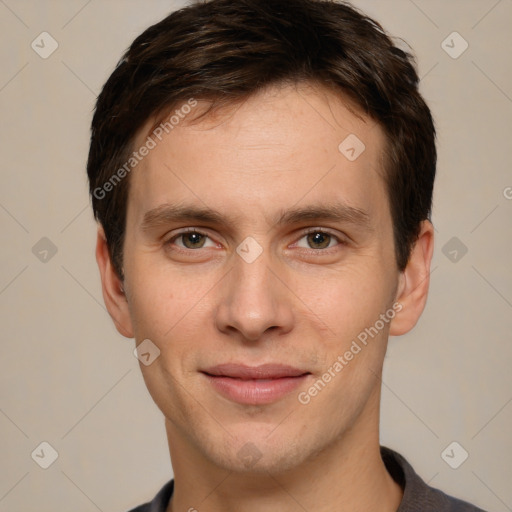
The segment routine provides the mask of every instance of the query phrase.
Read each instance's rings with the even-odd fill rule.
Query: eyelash
[[[296,244],[301,240],[309,235],[318,233],[327,235],[338,242],[335,246],[329,247],[324,249],[302,248],[308,252],[317,254],[321,253],[325,254],[329,254],[339,246],[347,245],[347,241],[332,233],[324,229],[318,228],[312,228],[302,233],[298,241],[293,243]],[[211,240],[211,237],[207,234],[198,229],[193,228],[189,228],[174,235],[164,243],[167,246],[171,246],[175,240],[187,234],[192,233],[198,234]],[[194,249],[190,249],[177,246],[174,250],[188,253],[197,252],[203,248]]]

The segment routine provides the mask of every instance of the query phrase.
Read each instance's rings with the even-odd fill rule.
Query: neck
[[[285,512],[312,510],[319,512],[345,511],[358,512],[396,512],[402,498],[402,489],[394,481],[387,471],[380,454],[378,426],[380,388],[370,399],[365,409],[354,424],[337,439],[321,452],[314,454],[299,467],[275,474],[266,471],[237,473],[222,469],[196,451],[188,439],[181,435],[168,420],[166,424],[175,480],[174,493],[167,512],[206,510],[210,512],[238,512],[242,503],[244,512],[262,512],[270,509]]]

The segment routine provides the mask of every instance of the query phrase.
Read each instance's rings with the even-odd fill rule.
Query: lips
[[[221,376],[244,380],[259,379],[276,379],[288,377],[297,377],[309,373],[309,372],[289,366],[276,364],[265,364],[253,367],[236,364],[221,364],[203,371],[205,373],[216,377]]]
[[[277,401],[291,392],[303,383],[311,373],[307,371],[281,364],[265,364],[257,366],[251,366],[230,363],[214,366],[202,371],[208,381],[216,391],[226,398],[237,403],[257,405],[262,404],[269,404]]]

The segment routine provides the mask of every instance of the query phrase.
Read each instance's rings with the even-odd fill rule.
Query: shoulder
[[[150,512],[150,503],[147,503],[142,505],[135,507],[137,508],[132,509],[129,511],[127,512]]]
[[[399,454],[385,447],[381,447],[381,455],[388,471],[396,482],[402,486],[404,492],[401,504],[397,512],[414,512],[418,510],[422,510],[422,512],[486,512],[481,509],[471,504],[446,494],[440,490],[429,486],[417,475],[411,465]]]
[[[174,481],[170,479],[160,490],[151,502],[146,503],[139,506],[127,512],[166,512],[169,502],[172,496],[173,492]]]

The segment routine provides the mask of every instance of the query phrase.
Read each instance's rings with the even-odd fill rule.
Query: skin
[[[105,302],[119,333],[140,342],[149,338],[162,353],[150,366],[140,365],[148,390],[164,415],[176,487],[168,511],[265,511],[397,511],[403,492],[387,472],[379,453],[379,409],[382,367],[389,335],[408,333],[422,313],[427,296],[433,244],[433,226],[425,220],[405,271],[397,270],[389,205],[382,177],[385,137],[381,128],[331,92],[309,84],[265,89],[241,103],[194,122],[192,114],[161,140],[131,175],[124,254],[124,284],[119,280],[112,267],[101,225],[98,231],[97,254]],[[288,364],[311,372],[300,389],[268,405],[240,405],[218,394],[199,370],[229,361],[253,366],[269,362]],[[298,392],[307,390],[351,347],[351,342],[397,302],[402,309],[306,406],[298,401]],[[160,206],[180,203],[217,210],[232,223],[163,219],[143,223],[146,214]],[[367,220],[316,218],[278,224],[279,215],[291,209],[337,203],[365,212]],[[364,152],[352,163],[337,148],[351,132],[367,146]],[[235,250],[249,236],[257,241],[263,252],[249,264]],[[248,468],[238,453],[249,442],[262,457]],[[174,237],[187,228],[195,228],[206,237]],[[331,235],[307,237],[307,229],[326,231]],[[141,130],[140,143],[148,135]]]

